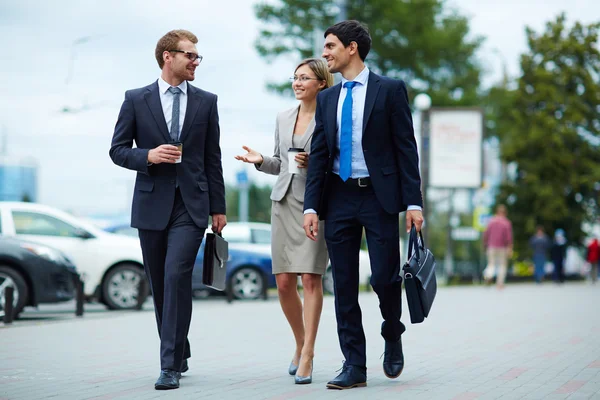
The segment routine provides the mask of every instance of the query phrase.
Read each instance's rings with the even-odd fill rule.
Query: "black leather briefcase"
[[[410,232],[408,254],[409,260],[403,265],[404,281],[406,295],[411,321],[414,324],[423,322],[428,316],[435,298],[437,289],[437,283],[435,273],[436,262],[434,256],[425,246],[421,232],[418,239],[415,226],[413,225]]]
[[[228,242],[219,234],[211,233],[207,233],[204,251],[203,266],[202,283],[206,286],[221,291],[225,290],[226,286],[226,265],[228,258]]]

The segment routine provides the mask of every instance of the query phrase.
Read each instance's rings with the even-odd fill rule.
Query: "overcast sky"
[[[6,136],[7,154],[16,157],[32,157],[39,165],[39,202],[82,213],[119,213],[129,209],[135,173],[113,165],[108,152],[115,123],[125,90],[146,85],[157,79],[160,73],[153,54],[157,39],[171,29],[182,28],[192,30],[199,37],[198,50],[205,58],[197,70],[194,84],[219,96],[224,173],[226,181],[233,184],[236,171],[242,166],[233,157],[246,144],[266,153],[272,152],[273,130],[277,112],[293,106],[296,101],[267,93],[264,87],[266,79],[281,80],[291,75],[295,60],[280,61],[270,65],[260,59],[253,47],[259,25],[253,15],[252,0],[172,0],[168,2],[161,0],[56,0],[50,1],[22,0],[14,2],[0,0],[0,43],[3,49],[0,66],[0,127]],[[512,76],[519,74],[518,57],[526,48],[524,29],[526,24],[540,31],[546,22],[565,10],[570,22],[577,20],[587,23],[600,19],[600,2],[593,0],[504,0],[449,0],[449,3],[471,18],[472,33],[488,37],[479,55],[489,73],[484,80],[488,84],[500,79],[501,63],[505,61]],[[250,178],[260,183],[272,183],[275,179],[248,168]],[[78,39],[88,37],[86,42],[74,44]],[[79,112],[60,112],[65,107]]]

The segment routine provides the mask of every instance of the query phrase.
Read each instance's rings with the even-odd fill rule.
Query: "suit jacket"
[[[263,156],[263,163],[255,168],[263,172],[279,176],[272,190],[271,197],[272,201],[281,201],[287,192],[291,183],[293,196],[300,202],[304,201],[306,178],[307,172],[305,168],[300,170],[300,174],[290,174],[288,167],[288,149],[293,147],[300,148],[304,148],[307,153],[310,153],[312,139],[312,135],[315,125],[314,118],[309,124],[304,135],[294,135],[294,129],[299,111],[299,107],[295,107],[278,114],[276,122],[275,139],[275,147],[273,157]],[[293,146],[291,139],[295,136]]]
[[[182,162],[178,164],[162,164],[148,165],[147,159],[149,150],[164,144],[171,142],[160,101],[158,83],[155,82],[145,87],[127,91],[116,125],[109,154],[114,163],[125,168],[137,171],[132,207],[131,226],[138,229],[159,230],[165,229],[169,221],[173,207],[177,180],[185,206],[195,224],[202,229],[208,227],[208,214],[226,214],[224,183],[221,160],[219,120],[217,106],[217,96],[188,84],[188,103],[180,140],[183,144],[182,153]],[[137,148],[132,148],[134,141]]]
[[[387,78],[370,72],[367,89],[363,119],[362,147],[365,160],[376,197],[385,211],[393,215],[406,210],[408,205],[418,205],[422,207],[421,183],[417,150],[406,88],[403,81]],[[318,93],[314,135],[312,139],[311,156],[308,169],[304,209],[314,209],[319,215],[320,219],[326,219],[328,197],[334,157],[339,151],[337,140],[337,107],[342,83]]]

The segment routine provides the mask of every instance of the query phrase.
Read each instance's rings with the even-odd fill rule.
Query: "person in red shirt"
[[[505,205],[501,204],[497,206],[495,216],[491,218],[489,222],[483,238],[485,247],[487,251],[488,264],[483,273],[484,279],[489,283],[496,274],[496,284],[498,289],[503,289],[506,276],[508,262],[508,258],[512,256],[513,240],[512,229],[512,225],[510,221],[507,217],[507,210]]]
[[[594,238],[587,248],[587,260],[591,266],[591,273],[592,283],[596,283],[598,276],[598,269],[600,257],[600,244],[597,238]]]

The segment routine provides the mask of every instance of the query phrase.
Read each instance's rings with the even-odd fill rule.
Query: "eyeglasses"
[[[203,59],[203,56],[200,55],[192,52],[179,50],[168,50],[171,52],[177,52],[185,54],[188,58],[189,59],[193,62],[197,60],[198,60],[199,64]]]
[[[321,80],[317,78],[312,78],[305,76],[297,77],[299,76],[294,76],[289,78],[290,82],[294,82],[297,80],[301,82],[302,83],[304,83],[310,80]]]

